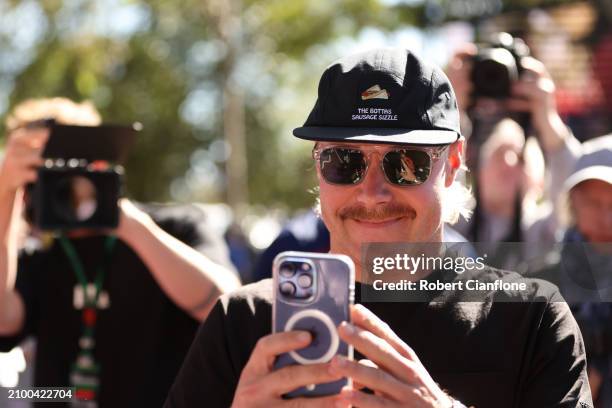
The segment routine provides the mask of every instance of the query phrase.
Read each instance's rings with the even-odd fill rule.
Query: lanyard
[[[105,241],[104,246],[104,259],[98,265],[96,269],[96,274],[94,280],[95,293],[91,297],[87,290],[88,282],[82,262],[74,246],[66,236],[62,234],[59,238],[60,243],[71,264],[79,283],[82,287],[85,300],[85,306],[96,308],[99,295],[101,291],[105,276],[106,270],[110,263],[112,253],[117,239],[116,236],[108,236]]]
[[[108,236],[104,243],[104,257],[97,267],[94,282],[94,293],[88,293],[88,282],[83,265],[74,246],[67,237],[62,234],[59,238],[60,243],[66,255],[70,262],[83,291],[84,300],[82,320],[83,330],[79,343],[77,357],[70,370],[70,384],[75,387],[75,399],[72,406],[76,407],[98,408],[97,400],[100,384],[99,378],[101,370],[100,364],[96,362],[93,351],[95,346],[95,335],[96,317],[98,306],[98,299],[101,292],[106,272],[110,264],[111,256],[117,240],[116,236]]]

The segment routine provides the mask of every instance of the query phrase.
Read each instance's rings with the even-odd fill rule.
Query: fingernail
[[[355,329],[353,325],[347,322],[342,322],[340,326],[340,327],[346,334],[351,335],[355,333]]]
[[[302,342],[310,341],[311,337],[310,333],[306,332],[302,332],[298,334],[298,340]]]

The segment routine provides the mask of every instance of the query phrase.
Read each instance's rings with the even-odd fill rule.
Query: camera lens
[[[58,182],[58,185],[54,199],[57,213],[61,216],[64,221],[71,222],[82,222],[91,218],[95,213],[97,209],[97,189],[89,178],[78,175],[64,178]]]
[[[298,285],[302,288],[308,288],[312,286],[313,280],[311,275],[307,274],[302,274],[298,277],[297,281]]]
[[[290,296],[290,295],[294,295],[296,291],[296,287],[290,282],[282,282],[279,286],[280,291],[282,294]]]
[[[514,56],[508,49],[497,47],[481,49],[476,57],[472,70],[472,82],[474,86],[474,94],[478,96],[482,96],[494,98],[506,98],[510,96],[510,91],[512,83],[518,79],[518,67]]]
[[[286,262],[281,265],[280,270],[280,275],[287,278],[292,277],[295,273],[295,269],[296,271],[295,265],[292,263]]]

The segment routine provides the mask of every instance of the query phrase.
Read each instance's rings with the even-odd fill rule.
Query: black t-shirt
[[[416,353],[435,381],[452,396],[469,406],[502,408],[593,407],[587,378],[585,352],[580,332],[567,306],[554,286],[542,281],[529,280],[529,299],[538,301],[512,303],[490,302],[406,303],[363,303],[390,326]],[[272,287],[269,279],[242,288],[230,295],[223,296],[200,329],[166,401],[165,408],[184,408],[197,406],[216,407],[230,407],[240,374],[258,339],[271,332],[271,315]],[[484,281],[497,277],[516,279],[516,274],[495,270],[486,270],[479,278]],[[502,296],[515,296],[510,292],[504,292]]]
[[[123,242],[117,241],[103,287],[110,297],[110,308],[98,311],[94,354],[101,367],[99,402],[101,407],[160,407],[163,402],[197,330],[198,322],[172,302],[164,293],[140,258]],[[16,287],[24,299],[26,310],[26,323],[23,331],[12,338],[0,338],[0,350],[9,350],[29,334],[37,338],[34,385],[64,387],[69,386],[69,369],[75,359],[82,330],[81,310],[73,308],[73,291],[77,281],[74,271],[59,243],[55,241],[48,251],[20,256]],[[203,224],[203,212],[193,207],[163,207],[152,209],[148,210],[161,227],[214,260],[230,268],[227,248],[221,239],[208,231]],[[92,281],[103,256],[105,236],[96,236],[71,240],[85,268],[88,280]],[[45,403],[43,407],[64,406],[60,404]]]

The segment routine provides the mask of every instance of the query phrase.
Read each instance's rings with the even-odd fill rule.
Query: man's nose
[[[381,168],[380,162],[377,160],[372,160],[369,165],[365,178],[359,185],[359,190],[357,200],[367,207],[371,207],[391,201],[392,193],[389,185]]]

